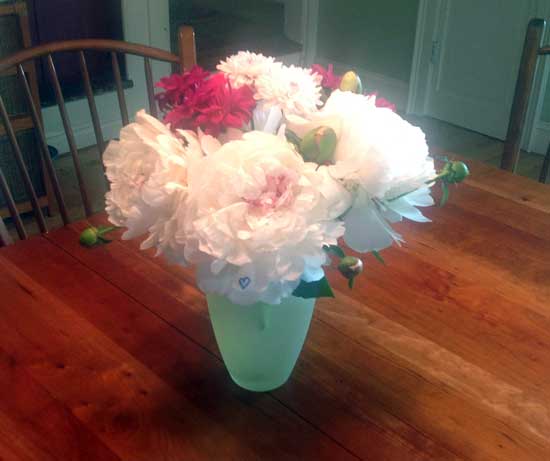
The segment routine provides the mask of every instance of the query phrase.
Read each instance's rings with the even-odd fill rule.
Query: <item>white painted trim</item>
[[[537,121],[533,129],[530,139],[528,151],[537,154],[544,155],[549,146],[550,142],[550,122]]]
[[[315,62],[317,53],[317,38],[318,28],[319,6],[319,0],[302,0],[302,10],[303,50],[302,65],[305,67],[309,67]]]
[[[422,41],[426,29],[427,3],[428,0],[420,0],[418,8],[417,21],[415,35],[415,44],[409,82],[409,90],[406,113],[418,113],[417,109],[419,94],[418,86],[420,85],[422,78],[421,55],[422,51],[422,47],[418,46]]]
[[[536,104],[530,108],[527,118],[525,133],[523,139],[522,145],[527,151],[541,154],[545,154],[550,140],[549,124],[542,121],[542,111],[546,92],[550,76],[550,66],[548,63],[548,58],[538,60],[535,82],[532,95],[536,95]],[[537,12],[536,16],[546,18],[550,18],[550,3],[546,0],[537,0],[536,8]],[[550,27],[547,25],[543,38],[543,43],[548,43],[550,39]]]
[[[378,91],[379,95],[387,99],[396,104],[398,111],[402,112],[406,110],[409,91],[409,86],[408,82],[367,70],[363,68],[359,68],[352,64],[337,62],[323,58],[318,58],[317,61],[321,64],[325,66],[331,63],[334,65],[335,72],[340,74],[352,69],[359,75],[362,81],[364,90],[368,92]]]
[[[442,0],[420,0],[419,4],[417,20],[417,27],[415,37],[415,44],[409,84],[409,91],[406,112],[411,114],[424,115],[426,110],[429,84],[433,77],[433,66],[431,62],[431,46],[437,30],[437,24],[442,4]]]
[[[170,49],[169,32],[169,5],[168,0],[122,0],[123,34],[126,41],[159,47],[168,50]],[[125,92],[128,109],[131,117],[140,109],[146,107],[147,101],[143,59],[135,56],[126,56],[128,77],[133,80],[134,86]],[[83,148],[96,143],[92,127],[87,100],[81,99],[66,104],[78,148]],[[104,137],[107,140],[117,136],[121,126],[120,112],[115,92],[109,92],[95,97]],[[44,126],[48,143],[58,149],[61,154],[69,151],[68,144],[63,129],[57,105],[43,109]],[[170,72],[170,65],[165,63],[153,62],[153,70],[154,78],[158,79]]]
[[[96,140],[92,124],[83,124],[72,128],[79,148],[95,145]],[[118,138],[122,125],[120,119],[108,122],[104,121],[101,124],[103,135],[106,140]],[[51,131],[47,138],[48,145],[56,146],[61,153],[67,153],[68,147],[64,130],[52,133]],[[62,150],[64,145],[67,150]]]
[[[407,113],[425,116],[428,99],[428,89],[429,83],[433,77],[433,66],[431,62],[431,44],[441,19],[440,9],[444,0],[420,0],[419,5],[415,41],[407,107]],[[538,104],[529,107],[524,130],[522,148],[531,151],[538,151],[533,147],[538,142],[536,138],[544,132],[539,129],[540,114],[542,109],[543,91],[546,87],[546,79],[550,69],[550,65],[542,65],[537,67],[536,76],[532,97],[538,99]],[[541,17],[550,17],[550,2],[546,0],[536,0],[533,15]],[[547,41],[550,35],[548,28],[546,32]]]

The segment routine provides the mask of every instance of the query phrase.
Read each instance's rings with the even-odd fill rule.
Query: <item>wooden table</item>
[[[429,459],[550,460],[550,188],[471,162],[473,174],[467,184],[453,190],[447,207],[429,209],[433,224],[402,223],[398,226],[408,243],[385,251],[386,266],[368,255],[363,280],[350,292],[343,281],[330,273],[338,298],[319,301],[303,353],[289,382],[275,392],[260,394],[245,392],[232,383],[220,359],[203,297],[194,285],[192,273],[163,263],[138,250],[138,242],[118,242],[92,249],[81,248],[76,240],[84,222],[0,250],[0,460],[290,460],[425,460]]]

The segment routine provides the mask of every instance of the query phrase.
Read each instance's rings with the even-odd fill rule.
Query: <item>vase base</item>
[[[276,389],[280,387],[285,384],[289,380],[289,375],[282,380],[260,380],[262,379],[254,380],[247,380],[239,379],[234,376],[230,372],[230,376],[234,383],[246,390],[253,392],[268,392]]]

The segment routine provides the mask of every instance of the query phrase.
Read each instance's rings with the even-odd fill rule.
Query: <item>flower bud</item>
[[[340,90],[345,91],[350,91],[355,93],[362,94],[362,85],[360,77],[356,73],[352,71],[347,71],[342,77],[340,84]]]
[[[363,270],[363,263],[361,259],[351,256],[346,256],[341,259],[339,264],[338,269],[343,276],[349,280],[351,280],[361,273]]]
[[[469,170],[466,164],[462,162],[458,161],[451,161],[445,166],[444,170],[446,173],[444,178],[445,182],[450,183],[459,183],[463,181],[469,174]]]
[[[98,233],[98,229],[94,227],[89,227],[83,231],[80,235],[80,236],[79,240],[82,245],[90,247],[98,243],[98,239],[99,235]]]
[[[315,162],[319,164],[323,164],[331,161],[336,147],[337,139],[335,131],[329,127],[323,126],[312,130],[305,134],[299,145],[300,152],[305,161]]]

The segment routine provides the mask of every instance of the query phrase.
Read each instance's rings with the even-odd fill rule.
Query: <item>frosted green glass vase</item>
[[[295,365],[302,348],[311,320],[316,299],[305,299],[292,296],[284,299],[278,306],[261,303],[245,306],[233,304],[223,296],[208,294],[207,299],[210,316],[217,342],[226,366],[233,380],[240,386],[248,390],[260,392],[275,389],[287,381]]]

